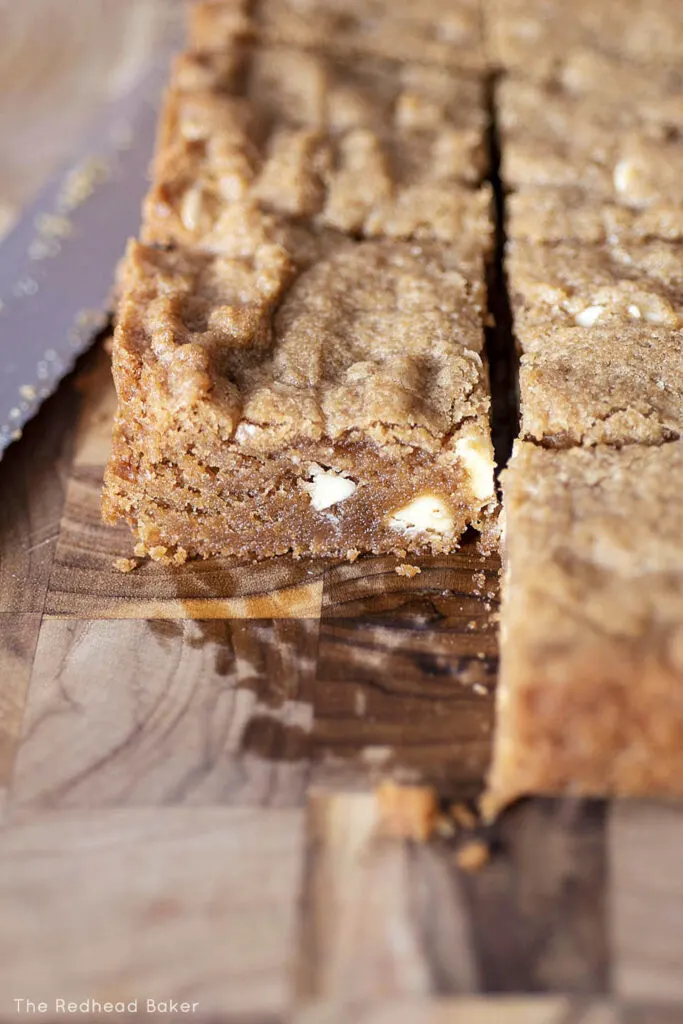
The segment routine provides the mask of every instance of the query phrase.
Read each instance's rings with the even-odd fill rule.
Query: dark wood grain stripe
[[[333,567],[325,575],[315,694],[314,744],[317,759],[363,776],[377,764],[383,772],[395,770],[438,785],[440,792],[455,797],[470,796],[479,791],[489,758],[497,659],[496,618],[498,584],[497,563],[492,558],[484,562],[471,541],[458,554],[442,559],[406,559],[422,568],[420,574],[408,579],[395,573],[399,558],[373,558]]]
[[[538,799],[524,801],[505,812],[495,827],[495,856],[481,871],[462,876],[469,905],[476,951],[485,992],[562,992],[593,995],[610,991],[610,959],[607,910],[607,881],[606,808],[602,802]]]

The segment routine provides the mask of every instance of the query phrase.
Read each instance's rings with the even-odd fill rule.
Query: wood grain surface
[[[24,1019],[14,999],[47,1000],[42,1020],[61,1019],[55,999],[138,1000],[120,1019],[171,1019],[146,999],[198,1003],[173,1019],[251,1024],[501,1024],[668,1024],[683,1019],[683,814],[680,807],[538,799],[521,802],[481,836],[491,855],[478,873],[464,870],[462,829],[442,829],[425,845],[387,832],[374,786],[385,777],[434,785],[444,808],[478,794],[489,757],[496,669],[498,561],[483,560],[470,540],[456,556],[420,560],[421,573],[410,580],[397,575],[392,558],[361,559],[352,565],[282,559],[251,566],[216,560],[171,568],[148,563],[125,575],[112,568],[114,559],[132,555],[128,531],[105,529],[99,520],[99,489],[108,451],[113,398],[107,357],[100,348],[88,357],[0,463],[0,1022]],[[0,72],[0,201],[15,209],[69,147],[106,90],[121,86],[162,29],[171,8],[163,2],[0,0],[3,29]],[[38,123],[46,134],[43,150],[35,146]],[[36,156],[25,175],[26,153]]]

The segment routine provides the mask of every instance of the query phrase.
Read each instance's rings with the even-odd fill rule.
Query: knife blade
[[[0,245],[0,460],[7,445],[20,436],[23,425],[34,415],[42,401],[50,395],[109,319],[115,270],[129,237],[138,232],[141,204],[148,185],[148,169],[154,145],[159,98],[168,74],[169,51],[165,48],[154,59],[136,85],[122,97],[109,103],[98,119],[98,126],[87,136],[75,162],[49,183],[34,203],[26,209],[13,230]]]

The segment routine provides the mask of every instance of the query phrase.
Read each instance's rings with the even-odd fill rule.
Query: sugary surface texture
[[[238,33],[245,33],[245,20],[252,34],[265,41],[283,42],[307,48],[349,56],[367,54],[430,64],[441,64],[483,70],[486,65],[483,36],[482,14],[479,0],[425,0],[419,4],[411,0],[307,0],[241,0],[232,14],[224,13],[222,4],[201,4],[191,23],[190,43],[196,49],[223,49]]]
[[[307,267],[296,267],[296,256],[280,245],[259,245],[250,257],[232,258],[163,251],[132,244],[125,273],[126,294],[119,317],[117,348],[134,349],[164,394],[158,413],[163,418],[207,400],[223,422],[225,435],[249,450],[266,450],[282,443],[284,436],[338,436],[359,431],[436,449],[449,442],[458,424],[475,410],[467,403],[482,374],[482,305],[484,300],[477,250],[456,252],[452,247],[375,242],[361,243],[335,236],[312,240],[317,258]]]
[[[577,51],[586,51],[659,69],[663,65],[680,66],[680,55],[683,49],[683,6],[670,0],[575,0],[569,3],[564,0],[487,0],[486,8],[489,53],[492,61],[500,67],[521,72],[527,76],[543,80],[554,79],[558,69]]]
[[[655,444],[683,436],[683,332],[639,323],[602,326],[598,323],[590,328],[553,327],[538,333],[528,351],[522,355],[520,368],[521,436],[549,446],[640,443]]]
[[[511,297],[515,315],[515,329],[520,346],[525,350],[535,345],[539,329],[549,324],[578,327],[586,330],[610,324],[616,333],[620,324],[646,323],[675,329],[681,326],[683,310],[683,249],[680,245],[656,239],[638,243],[605,245],[582,245],[572,242],[543,246],[519,239],[509,245],[507,266]]]
[[[519,442],[513,460],[503,476],[506,517],[506,584],[504,590],[501,676],[498,692],[498,723],[490,781],[491,802],[498,806],[524,793],[640,794],[683,795],[683,749],[680,724],[683,717],[683,549],[681,542],[680,482],[683,477],[683,442],[656,447],[550,451]]]
[[[508,187],[516,188],[529,186],[580,187],[590,194],[625,205],[639,208],[664,203],[682,205],[680,183],[683,173],[683,147],[679,138],[683,123],[683,104],[678,97],[669,103],[660,101],[650,93],[638,104],[638,76],[621,103],[605,101],[601,90],[577,96],[557,88],[544,89],[538,83],[519,78],[503,79],[497,93],[502,150],[502,176]]]
[[[463,232],[486,235],[489,193],[485,188],[474,196],[459,185],[477,185],[486,170],[485,135],[487,123],[482,82],[438,68],[365,57],[349,62],[286,47],[242,47],[232,55],[186,55],[177,62],[164,109],[151,191],[145,204],[143,240],[156,243],[177,243],[221,251],[226,242],[225,213],[231,203],[248,199],[266,210],[348,232],[370,236],[455,238]]]
[[[578,187],[559,188],[531,186],[510,194],[506,202],[506,226],[508,238],[527,240],[533,243],[579,242],[584,243],[623,243],[644,242],[656,239],[683,242],[683,205],[658,202],[644,209],[633,209],[608,201],[597,199]]]
[[[683,425],[683,315],[683,270],[679,246],[657,240],[620,245],[564,243],[541,245],[521,239],[509,245],[508,275],[518,343],[523,353],[520,365],[521,437],[552,446],[637,443],[654,444],[680,436]]]

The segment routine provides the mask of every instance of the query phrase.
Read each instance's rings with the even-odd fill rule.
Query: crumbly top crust
[[[615,127],[636,122],[646,125],[653,136],[658,132],[664,133],[683,123],[683,71],[678,60],[670,65],[658,62],[640,66],[623,57],[621,53],[615,56],[595,49],[572,48],[564,52],[547,84],[555,94],[593,105],[592,115],[601,122]]]
[[[486,118],[482,83],[437,67],[430,68],[365,57],[349,63],[285,47],[256,48],[244,46],[239,60],[220,55],[184,56],[177,64],[165,105],[154,172],[154,186],[145,205],[144,241],[198,245],[215,250],[221,247],[224,234],[219,223],[227,203],[247,198],[280,215],[312,219],[332,228],[356,234],[452,238],[467,229],[486,234],[488,189],[473,198],[456,184],[476,184],[484,174]]]
[[[571,241],[590,243],[631,243],[660,239],[668,241],[683,241],[683,205],[657,203],[643,210],[636,210],[610,202],[598,200],[590,196],[581,188],[556,188],[530,187],[511,194],[507,197],[507,236],[512,239],[524,239],[534,243],[553,243]]]
[[[683,475],[683,441],[656,447],[573,449],[561,452],[545,450],[524,442],[517,442],[512,462],[502,475],[506,510],[508,644],[510,660],[515,642],[527,643],[536,635],[539,646],[554,645],[555,655],[566,642],[574,648],[593,645],[596,634],[624,640],[642,635],[653,651],[658,632],[671,630],[678,642],[669,651],[683,672],[683,645],[681,641],[683,614],[683,549],[681,545],[680,481]]]
[[[483,276],[480,252],[463,240],[461,247],[376,241],[360,242],[329,234],[309,237],[309,247],[296,240],[290,247],[286,237],[244,246],[240,255],[213,257],[198,253],[163,251],[131,242],[123,275],[124,292],[115,340],[115,359],[132,367],[137,386],[145,395],[147,417],[160,429],[203,421],[227,441],[261,454],[301,440],[370,438],[381,444],[409,444],[451,457],[460,428],[467,432],[474,426],[487,437],[488,402],[482,358]]]
[[[670,0],[612,0],[605,2],[590,0],[574,0],[570,3],[561,3],[556,0],[487,0],[487,16],[490,56],[494,63],[509,70],[518,70],[529,77],[548,80],[557,76],[558,69],[569,60],[575,51],[587,51],[659,69],[663,65],[680,66],[680,54],[683,48],[683,6]]]
[[[298,46],[345,55],[371,54],[431,64],[438,63],[480,69],[485,67],[482,19],[479,0],[424,0],[420,4],[410,0],[325,0],[324,5],[315,0],[237,0],[234,11],[222,11],[222,4],[201,3],[190,21],[190,44],[197,49],[222,49],[238,34],[249,32],[266,41],[293,43]]]
[[[523,349],[535,346],[537,333],[546,325],[569,326],[590,332],[596,326],[642,323],[677,329],[683,322],[683,263],[680,246],[658,240],[637,244],[582,246],[572,242],[540,247],[522,239],[509,244],[508,270],[517,336]]]
[[[587,192],[628,206],[645,207],[664,202],[681,205],[680,181],[683,174],[683,151],[676,134],[683,128],[683,101],[657,105],[650,96],[640,109],[637,100],[631,101],[631,90],[621,106],[603,101],[602,94],[579,97],[554,89],[543,92],[538,83],[516,78],[502,80],[498,94],[502,146],[502,175],[508,186],[515,188],[529,186],[580,187]]]
[[[558,328],[538,332],[521,360],[520,383],[522,416],[521,436],[554,447],[601,444],[656,444],[683,436],[683,332],[639,324],[601,327],[599,323],[590,329]]]
[[[591,125],[609,128],[612,136],[621,131],[638,127],[649,139],[664,141],[674,131],[683,127],[683,72],[676,70],[640,69],[631,65],[609,60],[598,54],[583,52],[571,54],[548,85],[528,79],[524,76],[510,75],[501,80],[499,91],[502,129],[509,133],[519,132],[560,137],[565,127],[583,125],[587,128]],[[570,138],[571,144],[581,143],[581,138]],[[527,119],[530,113],[535,115],[532,121]]]

